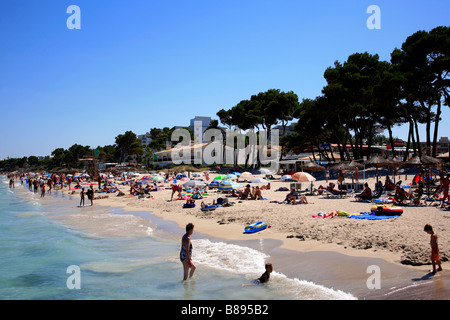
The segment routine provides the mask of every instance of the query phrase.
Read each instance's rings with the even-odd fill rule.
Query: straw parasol
[[[424,164],[425,165],[429,167],[438,167],[442,165],[443,161],[440,159],[433,157],[425,155],[423,155],[421,159]]]
[[[364,162],[365,165],[371,165],[376,167],[376,179],[378,183],[378,168],[386,166],[386,167],[390,166],[393,162],[381,156],[374,156]]]
[[[301,170],[302,169],[314,171],[321,171],[325,170],[325,167],[321,166],[322,165],[317,164],[314,162],[309,162],[305,164],[300,166]]]
[[[376,167],[379,167],[388,166],[393,163],[392,162],[392,161],[381,156],[374,156],[364,162],[365,165],[372,165]]]

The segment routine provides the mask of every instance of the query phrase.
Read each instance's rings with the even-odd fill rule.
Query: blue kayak
[[[245,233],[254,233],[263,230],[267,228],[268,224],[266,221],[258,221],[260,222],[256,222],[245,227]]]

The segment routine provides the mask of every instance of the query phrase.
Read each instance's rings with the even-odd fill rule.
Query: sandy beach
[[[150,197],[130,196],[129,186],[118,187],[125,194],[119,197],[117,193],[96,193],[95,206],[119,207],[126,211],[147,212],[166,221],[172,221],[182,230],[188,222],[194,223],[196,232],[210,238],[235,243],[244,243],[249,246],[259,246],[260,241],[267,241],[265,247],[281,269],[286,275],[296,276],[303,261],[315,261],[321,266],[322,274],[308,265],[302,267],[302,277],[326,285],[341,283],[342,289],[356,290],[366,298],[385,299],[393,298],[436,299],[450,299],[449,266],[448,260],[450,243],[450,211],[441,209],[433,205],[403,206],[404,213],[398,217],[382,220],[351,219],[346,216],[323,218],[312,217],[321,212],[328,212],[334,210],[341,210],[354,215],[370,211],[371,203],[357,201],[352,194],[344,198],[329,198],[325,195],[307,196],[308,204],[294,204],[278,203],[284,200],[288,191],[276,191],[280,186],[287,187],[290,183],[272,179],[270,190],[262,190],[262,196],[268,200],[239,200],[235,198],[228,198],[234,205],[227,207],[220,207],[213,211],[205,212],[200,210],[201,200],[208,204],[226,195],[221,192],[210,189],[204,199],[196,201],[196,208],[183,208],[184,200],[170,200],[171,192],[170,183],[160,183],[166,189],[152,192]],[[367,267],[357,269],[358,265],[367,266],[371,264],[383,265],[384,276],[394,282],[382,292],[368,293],[366,288],[358,289],[368,278]],[[430,259],[430,236],[422,230],[425,224],[431,224],[438,235],[443,270],[433,277],[445,282],[438,285],[428,273],[431,268]],[[263,220],[267,221],[271,228],[252,234],[243,233],[246,225]],[[422,279],[430,287],[418,289],[417,284],[411,285],[411,279]],[[398,286],[410,287],[407,296],[403,296]],[[372,178],[362,181],[374,185],[376,179]],[[417,296],[411,295],[411,288],[418,291]],[[79,190],[67,192],[76,196]],[[315,181],[316,187],[325,181]],[[248,183],[240,182],[242,187]],[[440,286],[441,290],[436,290],[436,286]],[[97,231],[99,226],[93,226]],[[250,184],[254,186],[263,184]]]

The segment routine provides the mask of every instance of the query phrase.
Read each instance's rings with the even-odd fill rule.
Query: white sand
[[[184,200],[169,201],[171,193],[170,184],[165,184],[167,189],[151,193],[153,199],[129,196],[129,187],[125,186],[120,188],[126,195],[118,198],[117,193],[105,194],[96,194],[96,196],[108,196],[108,198],[95,200],[95,204],[122,207],[126,210],[151,211],[154,215],[176,222],[182,229],[189,222],[195,223],[196,232],[219,238],[233,240],[262,239],[276,239],[284,241],[282,248],[301,251],[333,251],[355,256],[376,257],[395,263],[420,265],[429,264],[430,248],[429,244],[430,236],[423,231],[424,224],[431,224],[438,235],[439,244],[441,252],[441,260],[448,261],[450,242],[450,211],[445,211],[433,206],[406,206],[402,216],[385,220],[350,219],[346,217],[323,218],[312,218],[319,212],[327,212],[333,210],[342,210],[352,214],[370,211],[372,204],[355,201],[353,196],[341,199],[329,199],[325,195],[307,196],[309,204],[295,205],[273,203],[269,201],[283,201],[288,191],[273,191],[282,186],[289,187],[289,182],[271,181],[271,190],[262,190],[262,195],[269,200],[244,200],[240,202],[237,198],[229,198],[235,204],[230,207],[219,207],[214,211],[206,213],[200,210],[200,201],[211,202],[225,196],[221,192],[211,191],[204,200],[197,200],[195,208],[183,209]],[[271,227],[255,234],[244,234],[244,227],[248,224],[266,219]],[[366,180],[370,186],[374,186],[375,180]],[[315,188],[325,182],[316,181]],[[241,183],[242,187],[247,183]]]

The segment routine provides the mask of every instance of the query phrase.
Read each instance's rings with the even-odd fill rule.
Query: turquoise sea
[[[271,258],[257,249],[208,239],[199,235],[193,236],[193,259],[197,267],[195,277],[187,281],[182,282],[182,266],[178,258],[181,237],[184,232],[172,224],[161,220],[145,212],[128,213],[118,209],[95,206],[78,207],[79,197],[73,198],[57,190],[41,199],[39,194],[31,192],[17,181],[14,189],[10,189],[6,177],[0,177],[0,299],[48,300],[71,299],[79,300],[110,299],[201,300],[237,300],[350,299],[356,298],[350,294],[298,279],[292,279],[275,271],[267,285],[241,287],[242,283],[248,283],[264,272],[264,263]]]

